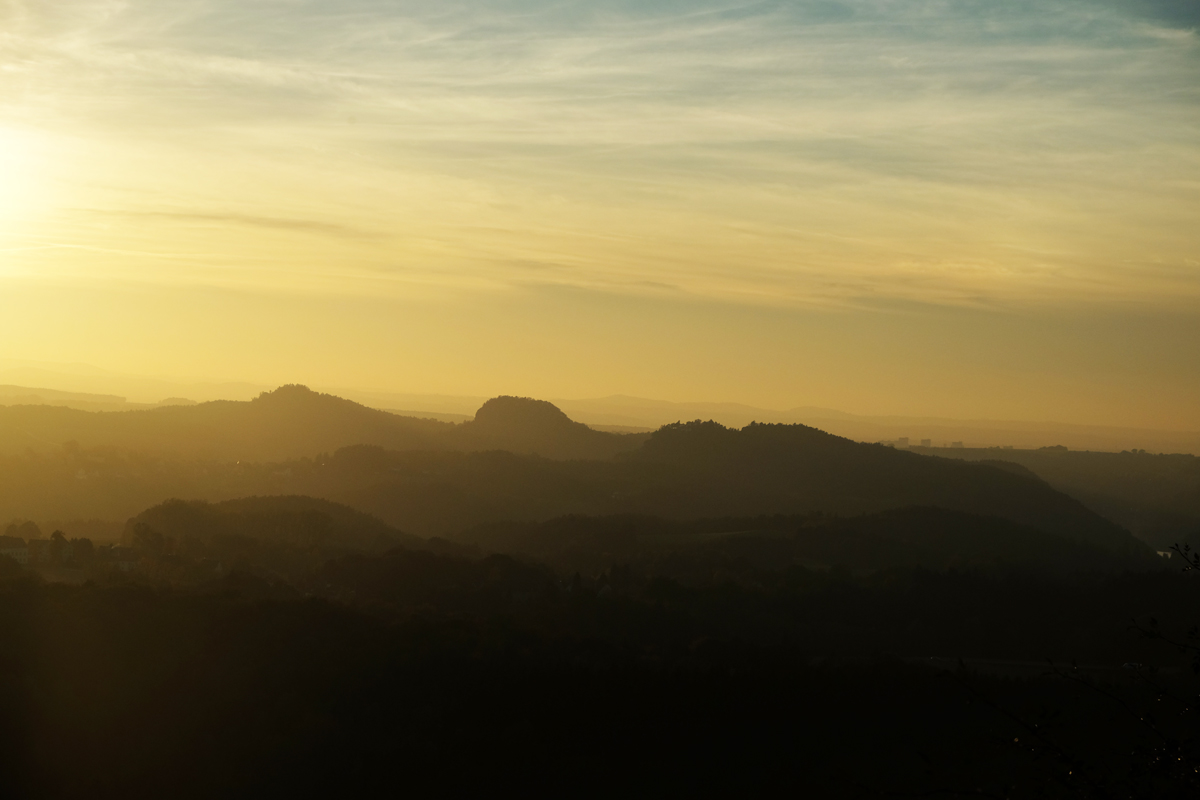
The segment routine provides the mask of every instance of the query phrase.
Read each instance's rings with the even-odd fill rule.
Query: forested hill
[[[1004,459],[1009,468],[1035,474],[1055,488],[1081,500],[1088,506],[1130,530],[1159,549],[1166,549],[1177,542],[1190,542],[1193,548],[1200,547],[1200,457],[1190,454],[1157,454],[1144,451],[1106,452],[1069,451],[1062,447],[1028,450],[953,448],[921,448],[919,452],[944,458],[977,461]]]
[[[148,509],[127,522],[124,542],[132,546],[139,537],[151,533],[173,540],[181,546],[190,541],[210,546],[217,539],[253,540],[297,547],[352,551],[380,552],[400,546],[421,548],[427,546],[424,540],[404,533],[371,516],[341,504],[314,498],[293,496],[249,497],[219,502],[170,500]]]
[[[700,516],[759,513],[782,505],[840,513],[872,512],[911,505],[926,506],[997,516],[1119,551],[1136,544],[1130,533],[1022,470],[986,464],[955,462],[878,445],[859,443],[802,425],[752,424],[740,430],[726,428],[714,422],[695,422],[663,426],[631,457],[642,463],[670,464],[680,475],[680,489],[672,502],[701,509]],[[727,498],[737,498],[732,509]]]
[[[646,434],[617,434],[594,430],[583,424],[572,420],[552,403],[528,398],[504,396],[490,399],[478,410],[474,419],[446,432],[442,439],[455,449],[480,451],[493,450],[535,454],[556,459],[603,459],[634,450],[646,439]]]
[[[997,518],[932,508],[912,507],[853,517],[832,517],[820,515],[735,518],[676,521],[633,515],[599,517],[569,516],[539,523],[495,523],[466,530],[452,539],[486,553],[519,554],[549,565],[561,574],[598,575],[616,566],[630,577],[659,576],[694,585],[710,581],[737,580],[746,585],[795,566],[817,569],[839,567],[858,572],[903,568],[986,570],[996,567],[1071,572],[1118,572],[1137,567],[1162,567],[1161,559],[1151,553],[1135,559]]]
[[[40,451],[72,442],[83,448],[109,446],[133,451],[222,460],[266,461],[308,456],[353,444],[370,443],[395,449],[430,448],[437,433],[451,425],[429,420],[402,417],[369,408],[335,396],[313,392],[302,386],[285,386],[249,401],[215,401],[194,405],[119,412],[89,412],[45,405],[0,407],[0,450],[9,452]]]
[[[194,405],[119,412],[92,412],[42,405],[0,407],[0,453],[53,452],[65,445],[86,449],[104,447],[189,458],[234,461],[272,461],[308,457],[352,445],[367,444],[394,450],[474,450],[503,449],[515,452],[534,452],[554,458],[604,458],[637,447],[644,438],[594,431],[569,419],[551,404],[524,398],[497,398],[483,407],[477,420],[459,425],[396,415],[291,384],[248,401],[216,401]]]
[[[1041,481],[992,466],[949,461],[849,441],[797,426],[751,426],[738,432],[707,423],[693,423],[657,431],[639,452],[610,461],[559,462],[498,452],[432,454],[392,452],[363,447],[342,449],[325,462],[280,481],[277,488],[332,498],[374,514],[400,528],[424,536],[452,534],[478,524],[501,520],[538,521],[569,514],[643,514],[678,520],[821,512],[827,515],[850,516],[912,506],[925,506],[992,516],[1120,553],[1146,555],[1147,548],[1126,531]]]
[[[1145,551],[1130,534],[1039,479],[1009,468],[947,460],[844,439],[801,425],[750,425],[740,430],[700,421],[670,425],[648,435],[619,435],[594,431],[569,419],[551,404],[522,398],[499,398],[486,404],[475,421],[458,425],[398,416],[298,387],[285,387],[246,403],[222,402],[145,411],[91,414],[55,407],[0,408],[0,441],[23,454],[20,436],[36,434],[44,441],[77,443],[46,448],[41,454],[0,457],[0,516],[40,519],[124,519],[172,496],[214,501],[256,495],[304,495],[344,503],[419,536],[442,536],[495,520],[540,521],[567,514],[648,514],[671,519],[813,513],[847,516],[913,506],[926,506],[993,516],[1118,552]],[[174,454],[147,460],[145,452]]]

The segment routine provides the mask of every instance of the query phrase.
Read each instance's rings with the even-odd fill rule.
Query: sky
[[[450,394],[580,397],[626,394],[677,400],[733,401],[774,408],[817,405],[858,413],[1025,419],[1200,430],[1200,4],[1192,0],[935,0],[386,2],[382,0],[0,0],[0,358],[82,363],[129,373]]]

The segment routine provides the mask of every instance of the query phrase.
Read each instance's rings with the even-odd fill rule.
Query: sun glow
[[[19,233],[21,228],[16,224],[26,221],[44,207],[49,186],[45,170],[45,142],[33,133],[12,128],[0,127],[0,235],[7,237]]]
[[[1200,165],[1197,19],[1170,3],[1046,3],[1035,15],[1012,5],[913,0],[909,3],[458,3],[160,1],[0,0],[0,356],[92,362],[117,370],[246,377],[336,386],[387,386],[482,395],[502,390],[551,397],[613,393],[735,399],[761,406],[819,405],[873,413],[916,412],[1082,420],[1085,397],[1090,421],[1197,428],[1194,356],[1200,323]]]

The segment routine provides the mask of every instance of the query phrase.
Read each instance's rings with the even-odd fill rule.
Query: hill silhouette
[[[803,425],[753,424],[737,430],[702,420],[665,426],[652,434],[627,436],[593,431],[569,418],[552,404],[526,398],[500,397],[485,404],[476,420],[458,425],[398,416],[289,385],[245,403],[220,402],[133,412],[97,414],[47,407],[0,408],[0,440],[42,428],[61,440],[75,434],[72,447],[48,448],[46,456],[10,456],[0,462],[0,515],[36,519],[120,519],[171,496],[219,500],[256,495],[305,495],[343,503],[422,536],[446,536],[480,524],[505,520],[542,521],[569,514],[644,514],[678,520],[821,512],[842,517],[918,505],[992,516],[1119,552],[1145,552],[1130,534],[1017,466],[961,462],[847,440]],[[136,455],[134,444],[150,452],[178,454],[154,459]]]
[[[192,405],[171,405],[147,410],[95,412],[46,405],[0,406],[0,453],[55,450],[68,442],[83,448],[110,447],[189,458],[238,461],[274,461],[315,455],[360,443],[396,450],[471,450],[502,449],[518,452],[535,452],[553,458],[606,458],[639,445],[644,437],[598,432],[570,420],[551,404],[522,398],[499,398],[484,405],[483,419],[461,425],[393,414],[297,385],[286,385],[248,401],[215,401]]]
[[[305,493],[330,497],[370,512],[402,528],[423,534],[443,536],[494,520],[542,521],[565,515],[643,514],[677,520],[816,513],[844,516],[873,513],[912,506],[934,507],[998,518],[1126,555],[1146,555],[1147,549],[1128,532],[1036,478],[993,466],[951,461],[842,439],[804,426],[753,425],[738,431],[707,422],[660,428],[639,450],[610,462],[563,462],[499,452],[454,454],[404,453],[366,447],[344,448],[307,476],[295,476]]]
[[[632,458],[644,463],[670,464],[687,477],[670,502],[676,506],[696,509],[698,517],[732,513],[784,513],[782,506],[792,505],[838,513],[863,513],[907,506],[927,506],[996,516],[1118,551],[1134,545],[1131,534],[1015,466],[956,462],[971,469],[946,469],[953,462],[878,445],[857,443],[804,425],[752,424],[737,431],[712,422],[697,421],[661,427]]]
[[[1194,548],[1200,545],[1200,457],[1189,454],[1148,453],[1143,450],[1119,452],[1099,452],[1051,450],[1018,450],[929,448],[920,452],[945,458],[986,462],[1000,456],[1015,469],[1025,470],[1131,530],[1157,549],[1166,549],[1176,542],[1190,542]]]
[[[501,396],[487,401],[477,412],[475,418],[446,433],[444,439],[465,450],[502,450],[519,453],[529,453],[556,459],[603,459],[632,450],[644,440],[644,435],[623,435],[594,430],[582,423],[573,421],[556,406],[549,402],[525,397]]]
[[[213,503],[172,499],[144,511],[126,522],[125,544],[134,544],[138,534],[147,529],[181,542],[191,539],[207,545],[219,537],[237,537],[304,547],[317,547],[369,552],[382,552],[398,546],[426,546],[426,541],[401,532],[372,516],[331,501],[295,495],[289,496],[249,497]]]

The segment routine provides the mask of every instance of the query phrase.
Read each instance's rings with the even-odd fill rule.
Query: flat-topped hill
[[[457,449],[474,450],[506,450],[511,452],[532,453],[555,459],[588,459],[607,458],[635,449],[645,438],[644,434],[623,435],[594,430],[583,424],[572,420],[553,403],[524,397],[502,396],[487,401],[477,412],[474,420],[464,423],[444,437],[446,441],[453,442]]]

